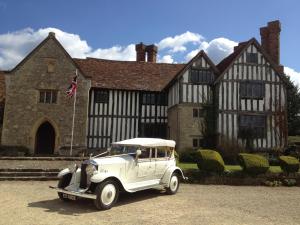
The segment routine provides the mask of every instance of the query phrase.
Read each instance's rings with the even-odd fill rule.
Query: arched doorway
[[[41,124],[36,133],[35,154],[52,154],[54,153],[55,139],[55,131],[52,125],[48,122],[45,122]]]

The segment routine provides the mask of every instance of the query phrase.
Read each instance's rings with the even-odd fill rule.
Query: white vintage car
[[[179,187],[180,177],[186,179],[181,169],[176,166],[176,161],[174,156],[175,142],[176,141],[152,138],[136,138],[113,143],[111,148],[108,151],[83,162],[81,166],[73,165],[63,170],[58,174],[59,182],[57,187],[50,187],[57,190],[59,198],[66,201],[70,199],[74,200],[78,197],[93,199],[95,206],[99,209],[110,209],[116,203],[120,191],[133,192],[153,188],[161,188],[165,189],[167,194],[175,194]],[[107,156],[102,155],[107,153]]]

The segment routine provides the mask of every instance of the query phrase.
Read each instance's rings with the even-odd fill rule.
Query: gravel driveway
[[[77,224],[91,225],[102,224],[176,224],[184,225],[191,224],[218,224],[216,225],[227,224],[231,225],[238,224],[281,224],[300,224],[300,187],[294,187],[290,188],[284,187],[271,188],[267,187],[229,186],[219,186],[182,184],[177,194],[173,196],[166,195],[155,190],[151,190],[130,194],[122,194],[117,205],[109,211],[96,211],[91,201],[82,199],[75,202],[66,203],[59,200],[55,192],[47,187],[50,185],[56,185],[56,181],[38,182],[4,181],[0,183],[0,203],[0,224],[36,224],[40,225],[45,224],[49,224],[53,225],[58,224],[64,225]]]

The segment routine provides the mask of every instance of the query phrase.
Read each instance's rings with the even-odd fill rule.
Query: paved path
[[[0,204],[1,208],[0,213],[0,224],[36,224],[40,225],[47,224],[65,224],[69,225],[74,224],[94,225],[99,224],[180,224],[184,225],[193,224],[215,224],[219,225],[226,224],[230,225],[241,224],[252,224],[257,225],[262,224],[266,225],[271,224],[285,225],[294,224],[300,224],[300,187],[294,187],[290,188],[284,187],[279,187],[275,188],[265,187],[208,186],[198,185],[182,184],[178,193],[173,196],[169,196],[154,190],[150,190],[132,194],[122,194],[117,205],[109,211],[96,211],[91,201],[87,200],[82,200],[67,203],[60,201],[57,197],[56,193],[48,188],[49,185],[54,185],[57,183],[52,181],[42,182],[0,181]]]

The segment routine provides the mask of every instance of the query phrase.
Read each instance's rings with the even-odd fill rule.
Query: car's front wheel
[[[111,208],[117,201],[119,194],[119,187],[117,183],[115,181],[111,180],[107,180],[97,185],[97,186],[95,190],[96,198],[94,201],[94,205],[95,205],[97,209],[106,210]]]
[[[172,195],[177,193],[179,186],[179,177],[177,173],[175,172],[174,172],[171,177],[170,180],[169,186],[166,190],[167,194],[168,194]]]

